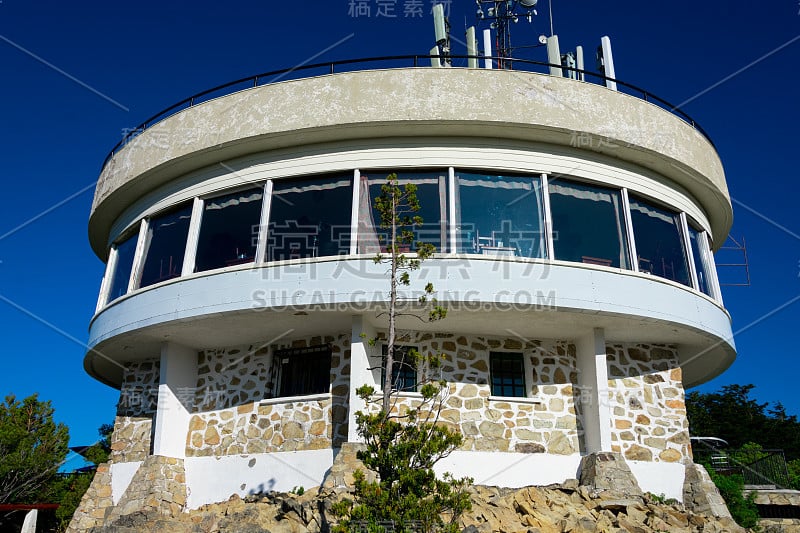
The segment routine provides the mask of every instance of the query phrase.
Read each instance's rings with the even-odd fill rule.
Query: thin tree
[[[397,318],[402,315],[415,317],[424,320],[420,315],[400,312],[398,290],[399,286],[409,286],[411,281],[410,273],[419,269],[422,262],[432,256],[437,251],[432,244],[414,240],[414,230],[423,225],[423,219],[418,214],[420,207],[416,184],[410,183],[400,186],[397,175],[393,173],[387,177],[387,182],[382,186],[380,195],[375,200],[375,208],[380,217],[380,228],[388,232],[386,254],[379,252],[374,259],[375,264],[389,264],[390,292],[388,315],[389,328],[387,354],[382,364],[385,371],[383,389],[382,410],[388,414],[391,406],[392,377],[395,357],[395,344],[397,340]],[[436,321],[446,317],[447,312],[433,297],[430,302],[432,306],[427,315],[427,321]],[[417,299],[420,304],[425,305],[434,291],[433,283],[427,283],[424,289],[424,294]],[[407,257],[404,252],[410,249],[414,245],[415,257]]]
[[[385,251],[379,252],[373,260],[378,264],[387,264],[390,281],[389,310],[378,316],[388,316],[389,328],[387,352],[381,364],[384,375],[381,408],[379,412],[356,412],[356,421],[359,434],[364,442],[364,449],[357,452],[357,458],[379,478],[375,481],[368,480],[360,468],[354,472],[354,502],[346,498],[332,506],[334,514],[343,519],[332,529],[336,533],[361,532],[366,524],[369,531],[384,531],[378,524],[390,520],[402,532],[412,531],[456,533],[458,519],[471,505],[467,487],[473,483],[471,478],[456,479],[448,473],[439,480],[433,469],[434,465],[462,444],[464,438],[458,431],[440,422],[439,417],[443,404],[443,381],[435,383],[428,375],[419,389],[421,396],[420,404],[392,414],[393,377],[398,336],[397,319],[405,315],[428,323],[446,318],[446,311],[432,296],[434,288],[432,283],[427,283],[421,296],[415,299],[402,296],[399,289],[411,284],[411,272],[419,269],[422,262],[432,256],[436,250],[432,244],[414,240],[415,230],[423,224],[416,185],[409,183],[401,185],[396,174],[390,174],[374,204],[380,218],[379,227],[385,231]],[[364,385],[356,390],[358,396],[367,403],[375,401],[375,387]],[[427,368],[438,367],[441,355],[429,353],[424,358]],[[414,363],[424,359],[416,350],[411,350],[404,355],[403,364],[410,364],[409,356]],[[405,307],[415,300],[420,305],[415,309]],[[369,339],[369,344],[373,347],[378,339]],[[413,246],[415,255],[406,256]],[[420,308],[427,306],[427,314]]]

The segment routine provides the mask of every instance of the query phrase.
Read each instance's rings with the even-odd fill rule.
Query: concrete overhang
[[[607,343],[626,342],[677,345],[687,387],[699,384],[719,375],[734,361],[735,353],[730,317],[718,303],[692,289],[657,277],[610,268],[573,263],[471,256],[451,256],[425,261],[420,277],[435,284],[437,298],[449,308],[446,320],[428,324],[415,320],[399,324],[400,328],[516,338],[569,340],[596,327],[604,327]],[[255,268],[239,267],[172,280],[126,295],[99,312],[91,323],[89,347],[83,364],[89,374],[108,385],[119,386],[124,362],[158,357],[163,341],[175,342],[198,350],[251,344],[260,347],[274,338],[335,334],[350,330],[352,315],[362,315],[376,327],[385,327],[385,319],[379,316],[386,307],[387,283],[383,266],[374,264],[371,258],[354,256],[278,263]]]
[[[351,72],[277,83],[241,91],[190,107],[155,124],[130,141],[107,162],[98,181],[89,224],[89,238],[96,255],[105,260],[111,227],[124,210],[148,193],[188,173],[213,164],[251,154],[299,146],[349,142],[355,147],[371,147],[382,139],[404,137],[463,137],[503,139],[568,146],[603,154],[650,169],[688,191],[708,215],[716,247],[721,245],[732,224],[732,210],[722,165],[712,144],[698,131],[677,116],[646,101],[593,84],[539,74],[515,71],[451,68],[410,68]]]

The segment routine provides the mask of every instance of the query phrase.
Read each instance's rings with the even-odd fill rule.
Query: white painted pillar
[[[375,349],[369,345],[369,340],[375,338],[376,333],[373,327],[369,325],[363,316],[352,316],[352,330],[350,372],[348,426],[348,442],[360,442],[362,438],[358,437],[356,422],[356,412],[366,410],[366,403],[356,394],[356,390],[364,385],[376,386],[376,381],[370,368],[381,363],[375,357],[369,358],[371,354],[375,353]]]
[[[176,458],[185,458],[186,441],[197,382],[198,358],[197,350],[166,341],[162,346],[160,364],[160,379],[153,451],[154,455]]]
[[[587,453],[594,453],[604,451],[611,451],[611,416],[608,383],[608,377],[604,330],[596,327],[594,330],[579,338],[576,342],[578,377],[578,384],[580,388],[580,399],[583,416],[584,442]]]

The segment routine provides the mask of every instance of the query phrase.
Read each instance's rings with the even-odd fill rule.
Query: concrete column
[[[352,316],[352,330],[349,393],[348,420],[348,442],[360,442],[361,440],[357,433],[357,429],[355,417],[357,411],[363,411],[367,408],[365,402],[357,396],[356,390],[365,384],[375,386],[375,378],[370,368],[381,363],[374,357],[368,357],[375,352],[375,348],[369,345],[369,340],[375,338],[376,332],[367,322],[363,316]]]
[[[584,444],[586,453],[593,453],[605,451],[611,451],[611,418],[608,383],[608,377],[604,331],[601,327],[596,329],[577,339],[576,344],[578,376],[584,433]]]
[[[173,343],[167,342],[162,345],[160,364],[160,379],[153,451],[153,455],[185,459],[185,448],[195,390],[197,383],[198,355],[196,350]]]

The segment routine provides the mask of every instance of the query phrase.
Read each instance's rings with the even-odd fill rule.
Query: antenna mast
[[[512,57],[513,48],[511,42],[511,24],[518,22],[519,17],[525,17],[529,23],[537,13],[534,8],[539,0],[475,0],[478,5],[477,18],[482,21],[490,20],[490,28],[496,31],[496,42],[497,56],[501,58],[498,62],[498,68],[511,68],[511,62],[507,60]]]

